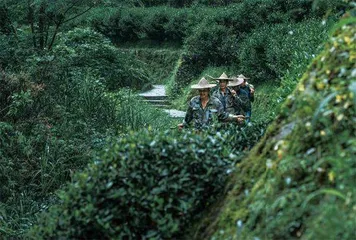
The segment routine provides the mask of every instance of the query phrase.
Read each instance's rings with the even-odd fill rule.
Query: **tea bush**
[[[189,32],[191,32],[191,28],[196,25],[199,20],[196,14],[201,14],[198,16],[205,16],[199,12],[205,12],[205,9],[197,9],[193,11],[189,9],[180,9],[164,7],[153,7],[151,8],[119,8],[113,13],[111,12],[109,17],[97,17],[92,20],[92,26],[103,34],[109,37],[118,43],[134,42],[146,39],[157,43],[174,41],[181,44]]]
[[[189,25],[193,23],[191,18],[193,17],[190,11],[188,10],[183,10],[185,11],[179,10],[181,11],[170,11],[168,16],[169,16],[168,22],[164,25],[164,30],[166,37],[165,39],[168,41],[172,41],[177,42],[182,44],[189,31],[192,27]]]
[[[150,14],[145,16],[145,19],[142,25],[143,29],[145,29],[145,33],[147,38],[154,41],[161,42],[167,39],[164,33],[165,31],[165,26],[169,21],[170,16],[169,15],[167,10],[165,9],[156,9],[155,7],[154,11],[150,11]]]
[[[309,20],[299,23],[292,23],[268,25],[265,23],[247,35],[245,34],[252,29],[244,30],[234,31],[227,27],[228,25],[221,25],[206,19],[206,23],[201,23],[196,29],[195,34],[186,39],[186,48],[188,53],[183,60],[177,72],[175,81],[184,86],[199,75],[199,69],[203,69],[209,66],[233,65],[241,72],[248,76],[253,76],[255,83],[266,81],[272,81],[281,77],[290,67],[292,62],[302,62],[309,61],[318,51],[318,45],[326,38],[328,30],[333,21],[331,20],[323,25],[321,20]],[[220,21],[224,24],[228,24],[221,18]]]
[[[230,159],[224,136],[219,132],[211,134],[204,133],[198,134],[184,132],[177,134],[173,132],[159,132],[141,131],[135,133],[131,133],[122,138],[112,141],[111,145],[84,171],[76,176],[74,182],[63,190],[60,195],[61,204],[52,208],[48,214],[43,215],[38,224],[31,232],[30,236],[35,239],[60,238],[170,238],[176,236],[194,216],[208,205],[225,182],[227,169],[231,167],[234,159]]]
[[[141,34],[143,31],[142,25],[144,22],[143,17],[144,19],[144,15],[142,11],[136,11],[119,11],[115,17],[114,15],[110,21],[113,21],[115,33],[116,35],[116,40],[121,41],[134,41],[139,39]],[[106,29],[105,33],[108,32]]]
[[[304,62],[303,58],[309,58],[318,52],[317,47],[325,39],[327,32],[335,17],[339,14],[338,8],[347,9],[351,7],[338,3],[331,8],[329,18],[323,22],[321,17],[324,10],[314,11],[310,1],[270,1],[253,0],[244,1],[240,4],[233,4],[228,7],[218,8],[212,12],[207,10],[197,12],[201,17],[197,20],[196,25],[184,41],[186,52],[175,77],[176,85],[181,87],[195,79],[204,68],[211,66],[236,66],[242,72],[254,77],[257,82],[274,80],[281,77],[289,68],[294,57]],[[180,88],[175,91],[180,93]]]
[[[355,74],[353,56],[356,56],[354,37],[356,32],[355,12],[337,24],[335,30],[323,50],[311,63],[296,88],[283,105],[278,116],[268,129],[263,139],[238,166],[242,171],[232,177],[229,192],[211,215],[198,224],[200,227],[194,235],[199,239],[205,238],[242,239],[264,238],[271,239],[353,239],[355,232],[355,173],[355,126],[354,122],[355,110]],[[216,211],[220,213],[217,219]]]
[[[84,73],[86,69],[93,69],[98,73],[99,79],[105,80],[104,83],[109,90],[119,89],[121,87],[129,87],[137,88],[149,82],[149,78],[146,73],[146,71],[138,61],[128,54],[121,52],[112,45],[109,40],[105,39],[102,35],[89,29],[82,29],[78,28],[60,36],[58,43],[53,49],[53,53],[56,57],[55,62],[61,70],[70,67],[69,69],[76,67],[81,69]]]
[[[5,238],[19,238],[33,222],[35,214],[53,204],[53,192],[71,180],[72,174],[87,164],[95,149],[101,148],[108,136],[126,132],[130,129],[147,128],[150,124],[155,129],[161,127],[167,129],[170,125],[168,115],[141,103],[136,98],[126,99],[122,93],[120,97],[111,95],[108,91],[110,80],[116,81],[114,74],[109,73],[115,69],[117,76],[125,77],[125,82],[130,86],[141,86],[141,79],[146,79],[146,75],[135,68],[137,62],[133,62],[117,49],[100,35],[88,29],[77,29],[67,34],[63,34],[52,52],[35,53],[31,51],[21,51],[24,42],[21,42],[21,48],[16,50],[12,42],[9,49],[2,49],[8,56],[14,49],[15,57],[6,60],[6,69],[1,69],[0,86],[0,177],[4,184],[0,186],[1,201],[0,206],[0,235]],[[156,121],[158,117],[163,121]]]
[[[309,62],[318,52],[318,45],[326,39],[328,30],[334,21],[323,24],[321,20],[308,20],[297,24],[264,25],[264,26],[255,30],[241,42],[239,47],[240,51],[239,58],[239,65],[240,71],[245,73],[249,76],[254,76],[255,82],[270,81],[282,77],[286,70],[290,68],[292,62]]]

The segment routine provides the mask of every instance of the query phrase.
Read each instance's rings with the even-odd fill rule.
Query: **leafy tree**
[[[11,1],[3,3],[0,6],[1,17],[0,20],[0,28],[2,32],[11,33],[16,35],[16,31],[14,27],[14,22],[18,21],[29,25],[32,37],[32,44],[34,48],[40,50],[46,49],[51,49],[62,26],[71,21],[88,12],[96,6],[97,6],[103,1],[97,0],[91,0],[87,1],[83,0],[61,0],[57,1],[45,0],[28,0],[19,3],[16,1]],[[14,13],[20,11],[27,13],[24,15],[20,15],[20,19],[16,18]]]

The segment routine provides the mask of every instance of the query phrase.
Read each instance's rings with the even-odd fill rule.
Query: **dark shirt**
[[[240,114],[245,115],[246,112],[251,110],[251,103],[249,99],[248,94],[245,90],[241,89],[239,89],[236,91],[236,95],[234,104],[235,114],[239,115]]]
[[[229,114],[223,110],[223,107],[221,103],[218,99],[214,97],[210,97],[207,103],[205,108],[202,107],[201,102],[200,96],[196,96],[191,99],[188,108],[183,124],[184,127],[190,126],[192,122],[195,129],[199,130],[207,127],[216,121],[222,121],[222,122],[230,120]]]
[[[240,86],[240,90],[241,89],[247,92],[248,94],[248,95],[250,102],[254,102],[254,95],[251,94],[251,88],[253,88],[253,85],[249,84],[246,84],[244,87]]]
[[[234,105],[235,99],[232,94],[230,89],[228,87],[225,92],[225,94],[222,93],[220,89],[217,89],[213,92],[212,96],[218,98],[222,104],[223,106],[223,110],[229,113],[230,113],[234,114],[235,112]]]

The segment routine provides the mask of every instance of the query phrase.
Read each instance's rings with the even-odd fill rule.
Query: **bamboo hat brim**
[[[213,79],[218,80],[225,80],[232,81],[232,79],[228,77],[226,73],[224,72],[223,72],[220,77],[216,78],[213,77]]]
[[[244,81],[244,80],[243,78],[233,77],[232,78],[233,80],[228,83],[228,86],[231,87],[237,86],[241,85]]]
[[[204,78],[201,78],[199,82],[197,83],[199,84],[195,84],[190,87],[193,89],[208,89],[212,88],[216,86],[216,84],[209,84],[207,80],[203,77]]]
[[[243,74],[241,74],[237,76],[239,77],[237,78],[247,79],[251,79],[247,77],[246,78]]]

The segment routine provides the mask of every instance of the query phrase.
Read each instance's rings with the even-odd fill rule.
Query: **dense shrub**
[[[269,128],[264,138],[251,152],[248,158],[239,165],[240,172],[233,177],[230,183],[233,187],[218,209],[219,215],[217,219],[216,208],[202,224],[196,239],[217,238],[229,239],[237,237],[241,239],[265,238],[272,239],[353,239],[355,234],[355,193],[355,129],[354,118],[355,114],[355,80],[354,60],[348,56],[355,56],[355,42],[351,40],[355,33],[355,19],[349,17],[338,24],[335,32],[326,45],[324,50],[312,62],[294,91],[283,105],[279,115]],[[215,221],[205,221],[213,218]]]
[[[117,50],[101,35],[87,29],[77,29],[66,34],[62,34],[58,43],[51,52],[33,52],[26,44],[30,42],[27,35],[18,34],[25,40],[18,43],[4,36],[2,44],[10,47],[0,50],[6,54],[0,57],[6,68],[1,70],[0,85],[0,177],[3,183],[0,187],[1,198],[0,203],[0,236],[7,238],[17,238],[31,225],[35,213],[54,203],[50,200],[54,191],[70,180],[73,173],[84,166],[92,156],[93,150],[101,147],[107,137],[133,129],[147,128],[150,124],[154,128],[169,128],[170,120],[168,115],[144,104],[134,97],[127,97],[127,93],[111,94],[107,92],[112,83],[116,89],[118,84],[143,87],[147,75],[138,62],[130,56]],[[115,82],[122,77],[123,83]]]
[[[187,51],[183,56],[182,60],[176,72],[175,80],[180,88],[185,86],[198,76],[202,70],[208,66],[234,66],[238,71],[253,78],[254,83],[278,79],[290,69],[292,64],[301,64],[304,66],[318,51],[318,45],[326,38],[328,30],[333,21],[323,23],[321,20],[309,20],[299,23],[290,23],[269,25],[265,24],[246,35],[246,33],[236,35],[231,29],[224,25],[206,19],[206,22],[201,23],[196,29],[195,34],[188,37],[185,42]]]
[[[142,62],[150,77],[155,84],[162,83],[166,83],[166,79],[170,77],[177,61],[181,55],[181,51],[178,49],[172,49],[142,48],[138,49],[134,48],[132,49],[127,49],[126,51]]]
[[[169,15],[167,9],[162,9],[158,8],[160,9],[153,9],[156,11],[151,11],[150,14],[145,16],[145,19],[142,25],[142,26],[145,30],[146,37],[151,40],[161,42],[167,39],[164,33],[165,31],[165,26],[169,21]]]
[[[129,87],[137,88],[149,82],[149,80],[144,68],[141,65],[139,61],[135,60],[132,56],[118,50],[106,39],[100,34],[88,29],[82,29],[78,28],[60,36],[58,43],[53,49],[53,53],[56,57],[55,62],[61,70],[71,67],[70,69],[75,67],[80,68],[84,73],[86,69],[92,69],[97,72],[100,80],[104,80],[104,83],[108,89],[113,90],[122,87]]]
[[[201,59],[207,64],[226,65],[230,62],[236,62],[236,37],[227,27],[223,25],[213,24],[208,19],[198,26],[195,30],[193,35],[189,36],[186,40],[186,49],[189,54]]]
[[[176,72],[175,85],[180,87],[173,92],[180,92],[179,88],[190,82],[195,78],[208,66],[218,66],[222,65],[235,66],[239,71],[253,77],[257,82],[274,80],[281,77],[290,67],[291,63],[303,62],[318,52],[317,47],[325,38],[330,23],[332,23],[340,3],[336,4],[331,10],[329,19],[325,20],[326,24],[322,24],[321,15],[322,9],[319,13],[314,12],[311,1],[280,1],[270,0],[266,1],[252,0],[228,6],[224,8],[220,7],[211,12],[206,9],[194,13],[200,17],[194,18],[196,24],[184,40],[186,52]]]
[[[62,238],[169,238],[174,236],[192,219],[194,215],[206,206],[222,186],[226,177],[225,171],[230,168],[233,160],[229,158],[225,139],[220,133],[210,134],[202,133],[197,135],[189,132],[182,133],[177,135],[172,132],[159,132],[142,131],[125,136],[113,142],[98,159],[83,172],[76,176],[74,182],[61,193],[61,205],[52,208],[49,214],[44,215],[37,226],[32,231],[32,239]],[[234,158],[237,156],[229,155]]]
[[[240,71],[245,73],[249,76],[253,76],[256,82],[267,81],[273,80],[282,76],[290,67],[292,62],[296,63],[308,61],[313,58],[318,51],[318,45],[327,37],[327,33],[331,22],[326,25],[319,20],[309,20],[296,24],[265,25],[254,31],[242,41],[239,47],[239,65]]]
[[[175,41],[181,43],[182,43],[188,33],[188,31],[192,27],[188,25],[193,23],[191,22],[192,14],[187,10],[181,10],[179,11],[173,11],[175,12],[170,11],[168,21],[164,26],[165,38],[168,41]]]
[[[156,7],[144,8],[137,8],[123,7],[117,8],[116,13],[111,13],[112,8],[108,8],[107,14],[100,13],[92,22],[93,26],[102,33],[120,42],[135,41],[142,39],[146,39],[158,41],[177,41],[181,43],[189,33],[193,33],[195,27],[199,25],[206,17],[210,18],[210,23],[221,25],[230,29],[234,34],[238,35],[251,31],[255,28],[265,24],[271,24],[291,22],[299,22],[312,17],[323,17],[328,10],[326,9],[331,9],[331,13],[337,13],[347,8],[347,4],[339,1],[332,3],[327,0],[314,2],[307,0],[282,1],[280,0],[246,0],[244,1],[209,1],[208,5],[215,6],[215,8],[207,7],[201,5],[196,1],[194,5],[185,4],[190,7],[176,9],[168,6],[159,6],[159,3],[150,5],[156,5]],[[106,17],[109,13],[110,17]]]
[[[141,12],[137,11],[131,12],[121,11],[117,13],[119,15],[114,16],[111,21],[113,21],[114,26],[115,33],[117,37],[116,39],[120,41],[134,41],[139,39],[140,37],[140,33],[143,32],[142,29],[142,24],[144,23],[143,18],[143,16]]]
[[[196,11],[190,11],[190,9],[178,9],[163,7],[154,7],[152,8],[120,8],[111,13],[109,17],[103,17],[100,15],[91,20],[94,28],[118,43],[135,42],[139,40],[148,40],[159,43],[164,42],[176,42],[181,44],[188,33],[197,22]],[[204,10],[199,9],[198,12],[202,12]]]

